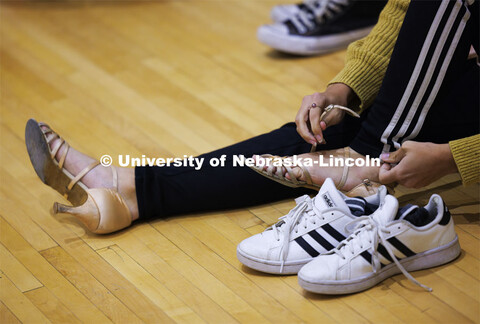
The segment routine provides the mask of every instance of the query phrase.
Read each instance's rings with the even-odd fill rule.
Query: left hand
[[[382,154],[381,158],[384,163],[381,167],[379,173],[380,183],[387,184],[396,182],[408,188],[421,188],[448,174],[458,172],[457,168],[448,144],[439,144],[408,141],[403,143],[401,148],[394,152],[388,154]],[[394,167],[390,164],[396,164]]]

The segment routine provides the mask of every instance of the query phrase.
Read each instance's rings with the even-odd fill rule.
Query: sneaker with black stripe
[[[286,21],[292,17],[298,14],[302,11],[307,11],[309,10],[313,12],[316,8],[320,7],[322,2],[325,2],[325,0],[303,0],[305,1],[294,4],[289,4],[277,5],[272,8],[271,13],[271,18],[274,22],[281,23]],[[349,0],[338,0],[336,1],[332,1],[332,5],[342,5],[348,4]]]
[[[306,195],[296,199],[297,206],[286,215],[280,218],[278,222],[264,231],[242,241],[237,248],[237,256],[241,263],[250,268],[264,272],[278,274],[296,274],[303,266],[321,253],[327,252],[335,247],[346,238],[345,225],[362,215],[374,213],[387,194],[386,187],[380,186],[376,194],[365,198],[360,197],[352,198],[346,196],[337,190],[332,179],[327,178],[317,195],[313,199]]]
[[[384,280],[399,273],[403,273],[411,281],[429,291],[432,289],[415,280],[408,272],[434,267],[450,262],[459,256],[461,251],[457,236],[455,232],[453,220],[443,201],[439,195],[434,194],[427,205],[422,208],[410,205],[398,210],[398,201],[392,196],[387,196],[383,205],[369,217],[360,217],[353,222],[356,226],[352,234],[335,249],[319,256],[302,268],[298,274],[299,285],[311,292],[326,294],[345,294],[358,292],[372,287]]]
[[[345,48],[352,42],[366,36],[377,22],[380,13],[387,1],[383,0],[372,1],[358,0],[311,0],[295,5],[285,5],[277,6],[272,9],[272,17],[276,23],[260,26],[257,33],[259,41],[277,50],[288,53],[300,55],[310,55],[321,54]]]

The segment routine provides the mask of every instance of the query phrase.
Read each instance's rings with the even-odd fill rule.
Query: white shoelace
[[[312,13],[308,11],[304,10],[300,10],[296,16],[291,19],[292,22],[296,28],[300,33],[304,33],[311,29],[315,27],[316,23],[320,24],[324,22],[338,13],[342,11],[342,6],[347,6],[350,0],[310,0],[303,3]]]
[[[290,236],[292,232],[298,233],[298,226],[303,226],[306,230],[308,222],[316,224],[317,218],[323,220],[322,212],[316,207],[313,200],[307,195],[305,195],[296,199],[297,206],[292,209],[287,215],[280,217],[278,222],[270,227],[274,232],[275,239],[280,241],[280,236],[283,235],[283,242],[281,252],[281,265],[280,272],[283,272],[283,267],[289,251]]]
[[[396,265],[405,276],[412,282],[430,292],[432,291],[432,288],[422,284],[410,275],[398,260],[390,248],[383,234],[390,234],[390,232],[384,227],[376,222],[372,217],[367,216],[363,216],[349,223],[346,227],[356,224],[351,235],[348,238],[341,242],[337,248],[332,251],[344,259],[347,258],[344,256],[350,254],[354,255],[358,250],[363,249],[364,245],[372,244],[373,253],[372,256],[372,266],[375,273],[381,268],[381,263],[379,257],[378,247],[379,239]]]

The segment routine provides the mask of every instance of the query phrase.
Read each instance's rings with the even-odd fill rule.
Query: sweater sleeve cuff
[[[480,134],[478,134],[473,136],[449,142],[449,145],[454,159],[462,179],[463,184],[466,185],[476,182],[480,182]]]
[[[379,73],[378,66],[371,66],[366,64],[365,61],[359,59],[349,60],[345,66],[328,84],[341,83],[345,84],[353,90],[360,100],[360,112],[371,105],[379,90],[383,78],[383,74]],[[362,70],[362,74],[358,72]]]

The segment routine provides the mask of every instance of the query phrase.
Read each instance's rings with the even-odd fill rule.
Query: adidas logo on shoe
[[[356,225],[352,234],[337,247],[331,251],[321,255],[303,267],[298,274],[299,285],[311,292],[326,294],[345,294],[357,292],[367,289],[392,276],[402,272],[409,280],[430,291],[430,288],[419,283],[407,272],[433,267],[447,263],[458,257],[461,251],[452,219],[440,196],[432,195],[428,204],[422,208],[412,205],[408,205],[398,210],[398,203],[395,197],[388,195],[382,205],[370,216],[365,216],[355,219],[351,225]]]
[[[296,199],[297,206],[292,209],[288,214],[280,218],[278,222],[263,232],[246,239],[237,246],[237,256],[241,263],[250,268],[264,272],[278,274],[296,274],[302,267],[320,254],[331,250],[347,237],[345,225],[363,215],[373,213],[383,201],[388,192],[384,186],[380,187],[377,193],[365,198],[351,198],[344,195],[336,189],[334,183],[331,179],[327,179],[324,183],[316,197],[312,199],[306,195]]]

